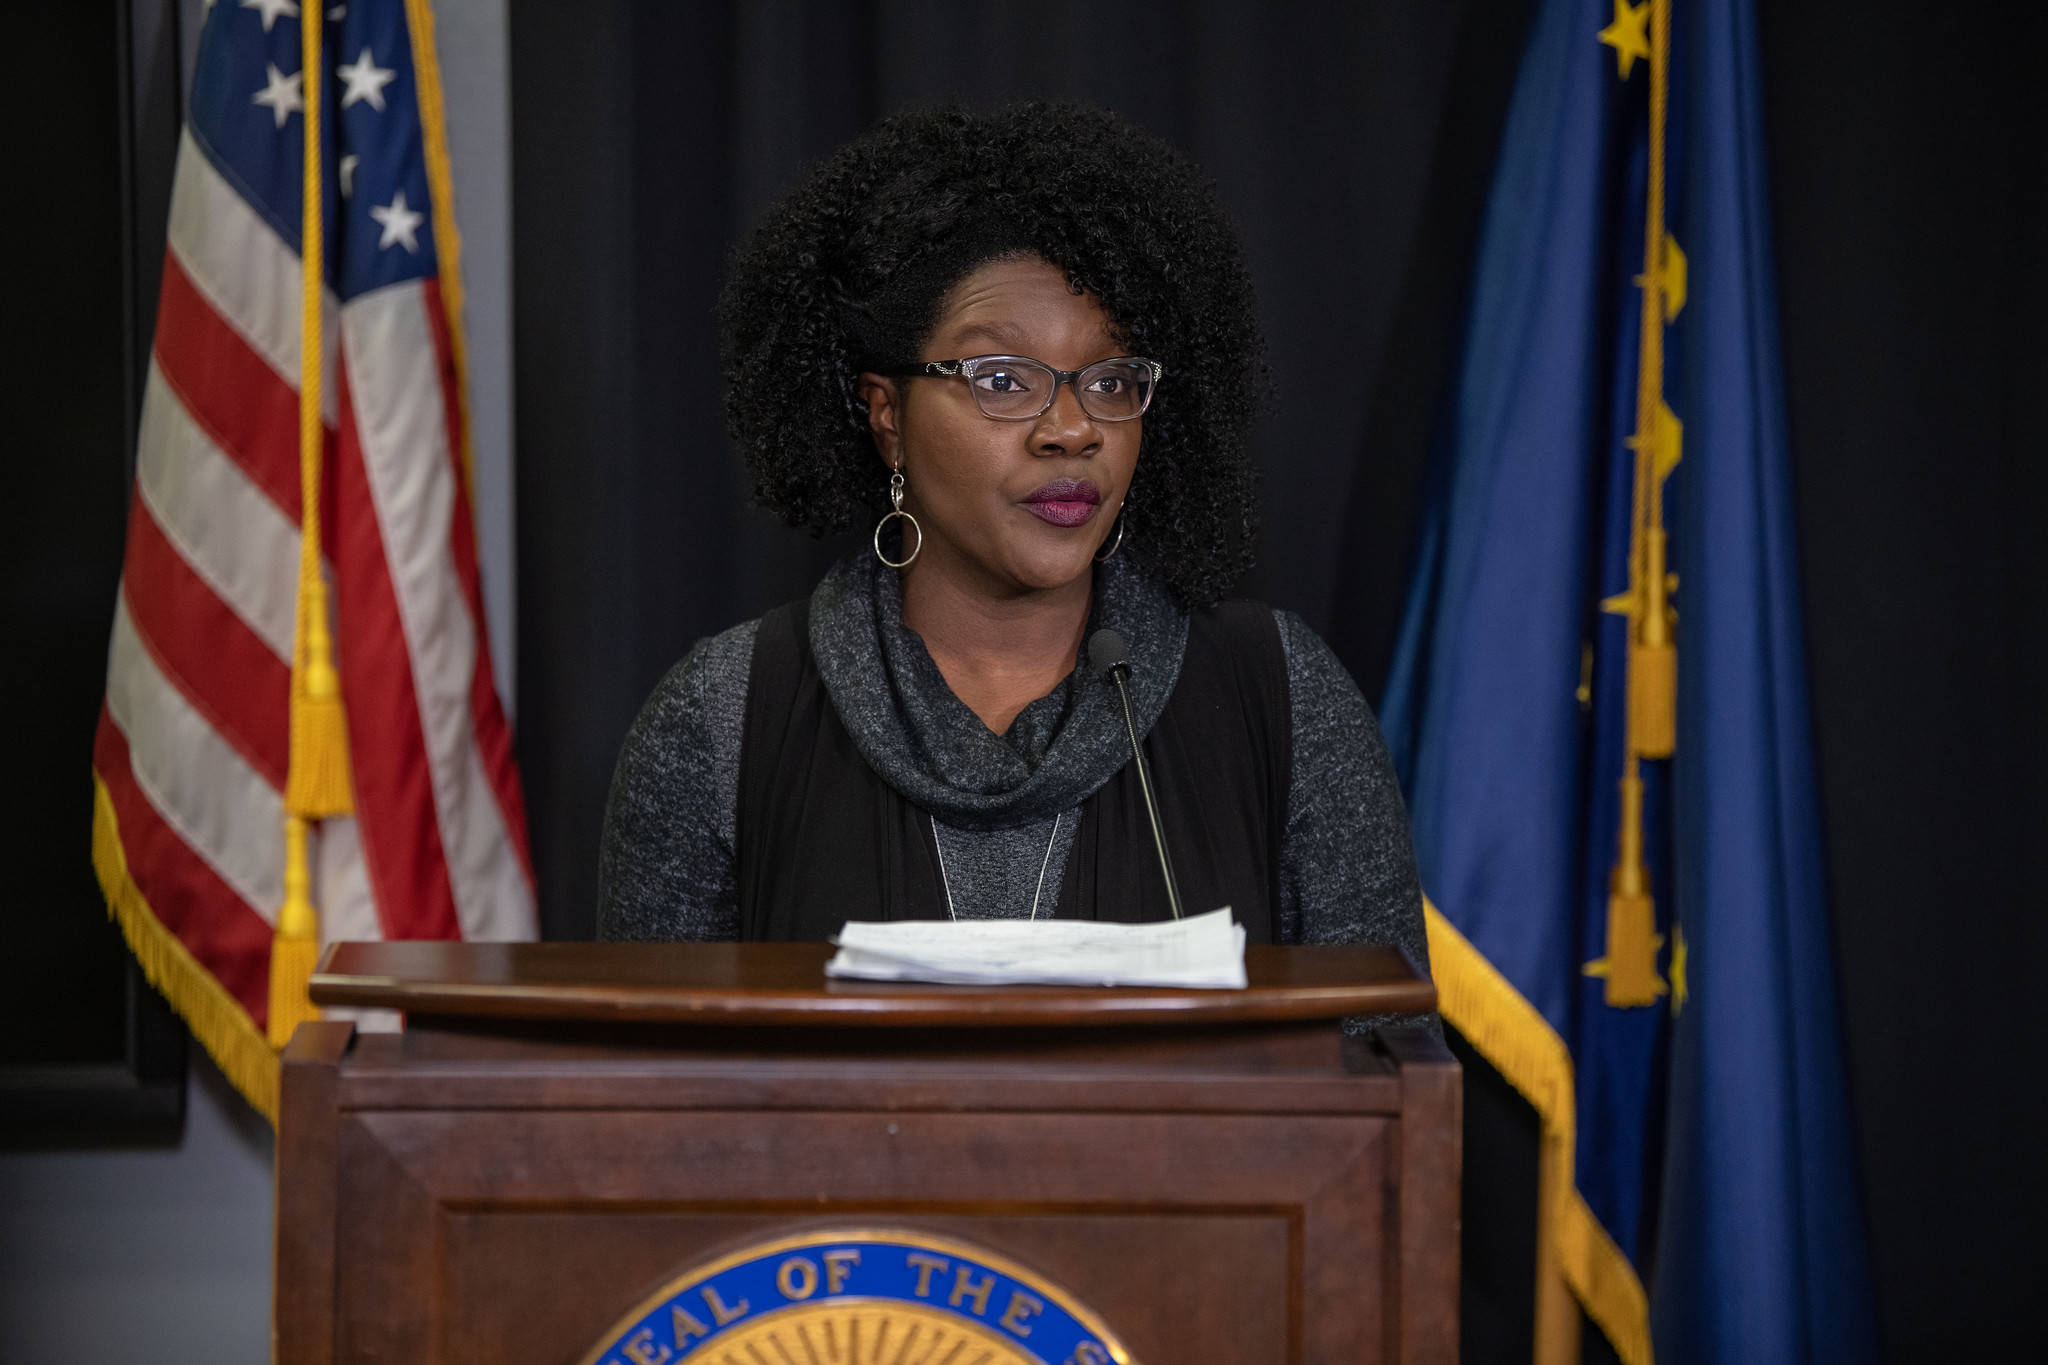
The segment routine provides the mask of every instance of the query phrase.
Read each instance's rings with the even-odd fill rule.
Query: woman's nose
[[[1034,446],[1041,454],[1071,454],[1092,453],[1100,445],[1100,429],[1081,404],[1072,382],[1060,382],[1055,390],[1052,402],[1039,417],[1033,432]]]

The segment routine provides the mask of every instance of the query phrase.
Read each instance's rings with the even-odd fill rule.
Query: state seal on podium
[[[586,1365],[986,1365],[1132,1365],[1129,1354],[1091,1311],[1060,1286],[1001,1255],[957,1239],[908,1228],[824,1227],[750,1244],[679,1274],[627,1313],[582,1361]]]

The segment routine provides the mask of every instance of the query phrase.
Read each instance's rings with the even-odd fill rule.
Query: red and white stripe
[[[130,872],[154,913],[263,1026],[271,930],[283,893],[282,791],[289,760],[289,689],[301,515],[298,461],[299,258],[186,137],[179,150],[157,336],[143,404],[135,494],[94,765],[113,806]],[[324,309],[327,443],[322,529],[355,788],[356,816],[317,825],[312,871],[323,939],[408,938],[522,939],[538,931],[521,794],[487,644],[448,321],[435,280],[401,283]]]

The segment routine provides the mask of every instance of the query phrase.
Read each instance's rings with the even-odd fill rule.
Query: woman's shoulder
[[[1209,609],[1214,620],[1231,623],[1229,628],[1241,642],[1263,637],[1268,652],[1277,646],[1281,664],[1260,671],[1283,676],[1297,777],[1321,781],[1340,774],[1346,784],[1367,772],[1387,768],[1385,745],[1372,708],[1349,670],[1323,638],[1296,612],[1258,602],[1232,600]]]
[[[1294,611],[1247,599],[1226,599],[1194,613],[1237,649],[1272,651],[1276,646],[1295,708],[1299,710],[1306,699],[1319,708],[1336,705],[1365,707],[1364,699],[1351,674],[1320,635]]]
[[[756,622],[747,622],[697,642],[662,678],[643,704],[620,749],[609,794],[599,864],[599,933],[606,939],[732,938],[733,933],[730,889],[738,767]]]
[[[653,696],[677,699],[698,698],[731,690],[736,684],[743,694],[756,636],[764,618],[755,618],[737,624],[716,634],[698,639],[679,661],[675,663],[657,686]]]
[[[1290,610],[1274,607],[1268,609],[1276,625],[1287,661],[1290,682],[1298,692],[1304,689],[1317,693],[1325,693],[1364,705],[1364,698],[1350,672],[1329,645],[1302,617]]]
[[[662,677],[644,702],[630,732],[627,744],[647,754],[689,751],[712,758],[730,749],[734,758],[743,726],[754,641],[761,621],[757,617],[700,640]]]

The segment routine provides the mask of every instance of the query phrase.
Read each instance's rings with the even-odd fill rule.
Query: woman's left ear
[[[868,424],[882,462],[894,469],[901,464],[900,409],[897,402],[898,390],[894,380],[871,372],[863,372],[856,378],[856,395],[866,406]]]

